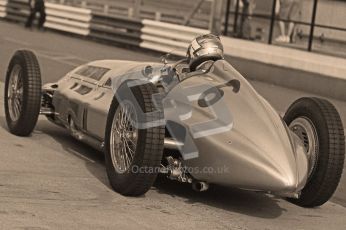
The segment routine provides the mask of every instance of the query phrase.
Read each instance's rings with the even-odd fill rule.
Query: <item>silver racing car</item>
[[[114,60],[105,60],[90,62],[75,69],[68,73],[57,82],[41,86],[40,64],[32,51],[18,50],[11,60],[7,72],[5,88],[5,108],[7,124],[10,132],[19,136],[29,136],[35,127],[39,115],[46,116],[48,120],[69,130],[72,136],[96,149],[104,152],[106,169],[110,184],[114,190],[124,195],[137,196],[144,194],[151,188],[158,174],[163,174],[169,179],[191,184],[195,190],[203,191],[213,184],[269,193],[287,198],[295,204],[306,207],[320,206],[330,199],[337,187],[343,170],[345,147],[344,129],[339,114],[333,105],[326,100],[317,98],[302,98],[294,102],[282,118],[267,101],[255,91],[251,84],[224,59],[222,43],[216,35],[200,35],[192,41],[188,49],[186,59],[173,63],[168,63],[166,59],[159,63],[149,63]]]

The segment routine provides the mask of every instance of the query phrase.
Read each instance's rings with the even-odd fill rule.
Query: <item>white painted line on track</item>
[[[36,51],[37,56],[48,59],[52,61],[58,62],[58,63],[67,65],[71,66],[76,67],[80,65],[80,63],[73,63],[72,61],[68,61],[63,59],[61,59],[48,55],[44,54],[39,51]]]
[[[89,60],[77,57],[73,55],[65,54],[61,53],[53,52],[42,50],[35,50],[35,52],[38,56],[63,64],[75,67],[80,66],[80,65],[86,63],[91,61]]]
[[[49,51],[41,49],[37,49],[36,52],[38,52],[43,55],[49,56],[58,60],[65,60],[74,59],[84,63],[86,62],[90,62],[90,60],[78,57],[71,54],[58,52],[54,51]]]
[[[62,60],[68,60],[73,59],[83,62],[91,62],[88,60],[84,59],[74,56],[61,56],[63,57],[58,57],[55,59]]]
[[[18,38],[4,37],[3,36],[2,40],[13,43],[18,44],[24,46],[30,46],[30,43],[25,42],[23,41],[19,41]]]
[[[38,56],[44,58],[63,64],[75,67],[79,66],[82,63],[86,63],[90,61],[90,60],[85,59],[81,58],[71,55],[66,55],[62,53],[61,54],[53,52],[46,51],[38,49],[34,49],[34,51],[37,55]],[[17,45],[25,46],[29,48],[31,45],[30,43],[23,41],[19,41],[18,38],[7,37],[3,37],[2,40],[12,43],[19,44]],[[80,62],[75,62],[72,60],[76,60]]]

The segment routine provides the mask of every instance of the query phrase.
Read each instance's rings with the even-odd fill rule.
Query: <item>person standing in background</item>
[[[44,0],[29,0],[30,13],[25,26],[26,28],[30,28],[32,27],[32,23],[35,18],[36,14],[39,13],[40,15],[40,17],[38,23],[38,28],[39,30],[43,30],[43,26],[45,22],[46,18],[45,8],[45,4]]]
[[[241,3],[242,3],[241,6],[243,8],[240,22],[240,26],[239,37],[246,39],[252,39],[252,28],[251,21],[253,12],[256,6],[255,0],[242,0]]]
[[[279,19],[284,20],[288,23],[287,34],[286,31],[286,25],[284,21],[279,21],[280,35],[281,36],[277,37],[275,41],[280,42],[290,43],[291,41],[291,37],[293,33],[295,25],[296,24],[292,21],[296,21],[300,19],[299,18],[301,11],[301,1],[297,0],[276,0],[276,14],[280,15],[279,16]]]
[[[238,9],[240,13],[240,20],[237,24],[237,32],[234,36],[245,39],[252,39],[252,30],[251,21],[253,12],[256,6],[255,0],[240,0],[239,2]],[[237,7],[237,1],[233,1],[234,5],[234,7]]]

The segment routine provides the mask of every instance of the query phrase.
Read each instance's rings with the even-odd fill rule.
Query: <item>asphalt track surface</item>
[[[44,118],[40,119],[37,127],[32,136],[23,139],[9,134],[5,123],[3,107],[3,83],[0,84],[0,229],[153,229],[167,228],[172,229],[306,229],[344,229],[346,222],[346,180],[344,176],[332,201],[319,208],[311,209],[300,208],[279,198],[264,194],[219,187],[213,187],[205,193],[195,193],[189,186],[165,180],[159,180],[145,196],[138,198],[124,197],[112,191],[108,183],[104,167],[104,160],[102,154],[72,139],[66,131],[51,124]],[[1,81],[3,82],[9,59],[16,49],[31,49],[37,53],[41,67],[44,82],[54,82],[74,67],[89,61],[99,59],[118,59],[144,61],[159,61],[160,55],[149,51],[110,46],[50,32],[41,32],[26,30],[18,25],[0,22],[0,61]],[[259,82],[252,82],[255,88],[282,114],[295,99],[309,94]],[[342,115],[343,121],[346,125],[346,103],[340,101],[332,100]]]

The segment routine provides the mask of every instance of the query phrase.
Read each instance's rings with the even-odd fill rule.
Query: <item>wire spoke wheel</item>
[[[123,102],[118,107],[115,114],[111,131],[111,156],[113,165],[115,169],[118,173],[123,173],[127,171],[130,167],[135,155],[137,143],[138,131],[136,127],[136,115],[135,110],[133,106],[130,102]]]
[[[7,93],[8,101],[9,113],[12,120],[13,121],[18,121],[19,118],[21,113],[22,108],[23,94],[23,87],[22,70],[21,66],[17,64],[17,66],[16,64],[11,72],[9,82],[9,89]]]
[[[18,136],[29,136],[35,128],[40,111],[41,105],[42,87],[40,67],[37,58],[33,52],[26,50],[18,50],[13,56],[10,61],[6,75],[5,86],[4,103],[7,126],[8,126],[10,132]]]

